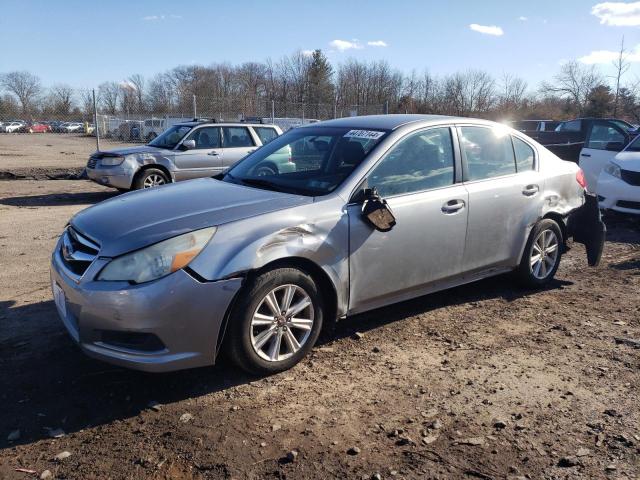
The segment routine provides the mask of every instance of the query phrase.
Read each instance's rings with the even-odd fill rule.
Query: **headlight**
[[[617,178],[621,178],[621,171],[619,166],[612,162],[610,162],[605,166],[604,171],[608,174],[613,176]]]
[[[211,239],[216,231],[216,226],[191,232],[169,239],[143,249],[114,259],[99,273],[98,280],[109,281],[127,281],[138,284],[161,278],[175,271],[185,267],[195,258]]]
[[[100,163],[104,166],[116,166],[121,164],[125,160],[125,156],[106,156],[101,159],[100,158]]]

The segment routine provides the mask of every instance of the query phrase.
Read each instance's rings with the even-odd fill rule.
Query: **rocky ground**
[[[627,217],[608,217],[609,233],[602,266],[588,269],[583,249],[578,245],[565,256],[555,282],[544,291],[522,291],[506,275],[346,319],[324,337],[311,356],[292,370],[269,378],[251,378],[227,365],[169,374],[141,374],[88,359],[72,344],[56,316],[48,284],[48,256],[64,224],[73,213],[115,193],[84,181],[10,181],[0,181],[0,456],[0,479],[58,478],[81,479],[324,478],[514,478],[593,478],[628,479],[640,477],[640,222]]]

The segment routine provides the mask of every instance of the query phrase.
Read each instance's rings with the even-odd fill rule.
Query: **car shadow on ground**
[[[11,206],[20,207],[63,206],[89,204],[94,204],[114,197],[120,193],[115,190],[111,191],[91,192],[63,193],[56,193],[39,195],[21,196],[0,198],[0,204]]]
[[[48,429],[62,428],[67,434],[137,416],[154,401],[164,405],[225,390],[234,386],[260,380],[233,367],[222,358],[216,366],[163,374],[149,374],[120,368],[88,358],[73,344],[59,321],[52,300],[19,307],[7,301],[0,303],[0,385],[6,386],[0,393],[0,450],[20,444],[28,444],[48,437]],[[501,297],[507,301],[540,292],[516,289],[508,277],[502,276],[415,299],[345,319],[323,334],[319,344],[338,343],[358,332],[364,332],[398,321],[453,305]],[[560,289],[572,282],[555,280],[546,289]],[[10,432],[20,429],[20,439],[10,443],[7,438]]]

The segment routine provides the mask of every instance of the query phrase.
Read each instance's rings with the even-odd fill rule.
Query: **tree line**
[[[135,74],[120,82],[108,81],[99,85],[96,90],[99,113],[136,116],[192,113],[195,95],[199,115],[214,115],[219,112],[269,116],[272,102],[276,107],[276,116],[300,116],[300,110],[308,117],[322,119],[355,114],[384,113],[427,113],[499,119],[551,118],[562,119],[578,116],[616,116],[640,122],[640,89],[637,82],[626,82],[630,64],[622,44],[614,78],[606,77],[595,67],[572,61],[563,64],[551,79],[534,88],[523,78],[507,74],[497,78],[482,70],[467,70],[444,76],[435,75],[429,71],[403,73],[384,60],[367,62],[352,58],[334,67],[320,49],[311,53],[299,51],[276,60],[238,64],[183,65],[148,78]],[[0,74],[0,118],[91,118],[93,111],[92,90],[75,89],[66,84],[57,84],[45,89],[37,76],[24,70]]]

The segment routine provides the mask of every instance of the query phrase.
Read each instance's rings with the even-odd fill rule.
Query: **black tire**
[[[320,290],[312,278],[304,272],[294,268],[278,268],[264,273],[250,280],[243,288],[230,316],[228,326],[224,340],[224,350],[226,357],[243,370],[256,375],[268,375],[283,371],[292,367],[306,356],[312,348],[317,340],[322,328],[323,319],[324,301]],[[282,360],[268,360],[259,355],[253,343],[252,338],[257,339],[264,330],[256,334],[256,329],[262,328],[267,329],[272,328],[267,326],[261,327],[251,326],[254,315],[260,308],[264,308],[263,301],[267,295],[275,289],[280,288],[286,289],[290,285],[299,287],[310,299],[313,310],[313,324],[304,342],[300,346],[299,350]],[[278,343],[278,352],[282,350],[291,350],[290,345],[285,337],[287,333],[281,337],[283,344]],[[277,330],[262,347],[272,348],[278,334]],[[297,330],[290,328],[292,334]],[[307,335],[300,331],[298,335]],[[282,329],[287,330],[286,324]],[[278,327],[274,320],[274,326]]]
[[[155,178],[156,177],[161,179],[163,183],[161,184],[166,184],[171,183],[171,181],[164,171],[156,168],[147,168],[137,174],[134,180],[133,184],[133,188],[136,189],[152,188],[146,184],[148,184],[151,178]]]
[[[255,175],[258,176],[266,176],[277,175],[278,173],[278,169],[275,164],[270,163],[266,163],[258,166],[255,170]]]
[[[536,224],[532,230],[524,250],[520,264],[516,272],[517,277],[519,281],[524,287],[531,288],[540,288],[548,284],[553,278],[558,269],[563,251],[564,241],[561,228],[553,219],[543,219]],[[537,262],[534,264],[534,257],[540,248],[540,240],[544,239],[542,235],[555,238],[556,248],[556,254],[552,259],[552,253],[545,252],[540,258],[541,263]]]

